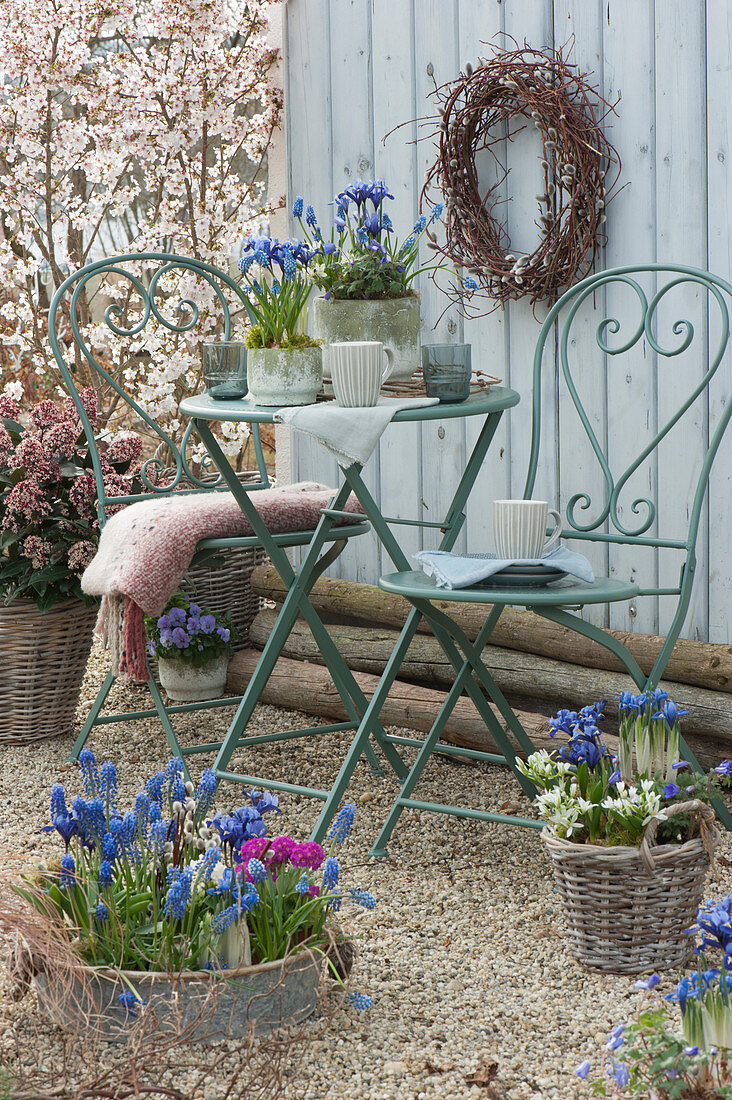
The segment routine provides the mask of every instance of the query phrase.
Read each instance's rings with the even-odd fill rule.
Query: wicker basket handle
[[[651,852],[659,825],[667,821],[676,815],[683,813],[693,813],[699,816],[702,836],[708,853],[712,860],[712,854],[709,835],[711,826],[716,816],[714,810],[707,804],[697,799],[692,799],[681,803],[672,805],[651,820],[646,827],[641,843],[640,850],[641,859],[649,875],[655,870],[655,861]]]

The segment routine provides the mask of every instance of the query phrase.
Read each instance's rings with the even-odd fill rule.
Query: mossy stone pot
[[[87,967],[70,987],[65,981],[53,982],[42,972],[35,980],[40,1012],[63,1030],[84,1033],[90,1028],[108,1042],[125,1042],[138,1017],[136,1008],[128,1009],[120,999],[120,994],[133,990],[156,1020],[150,1026],[158,1033],[185,1033],[186,1042],[211,1043],[227,1038],[246,1037],[251,1027],[256,1035],[266,1034],[280,1026],[298,1023],[312,1014],[317,1005],[323,960],[306,951],[281,960],[215,973],[208,971],[183,971],[179,973],[118,971],[100,967]]]
[[[293,406],[313,403],[321,389],[323,373],[321,347],[317,346],[289,350],[283,348],[249,349],[247,359],[249,396],[254,403],[261,406]]]
[[[229,655],[223,655],[197,668],[182,660],[161,658],[157,661],[160,684],[171,699],[183,702],[189,702],[220,698],[224,695],[228,667],[230,659]]]
[[[327,344],[354,341],[379,341],[392,352],[394,367],[389,380],[406,380],[420,367],[420,300],[416,294],[396,299],[346,300],[318,297],[314,301],[313,328],[315,337],[322,340]],[[325,373],[328,374],[326,353]]]

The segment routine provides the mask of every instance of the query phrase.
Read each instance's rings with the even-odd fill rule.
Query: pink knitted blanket
[[[175,495],[138,502],[126,507],[110,518],[103,529],[96,555],[82,576],[82,588],[87,594],[103,597],[97,628],[112,652],[112,663],[114,672],[143,682],[149,678],[145,649],[144,617],[160,614],[179,587],[200,541],[209,538],[238,537],[252,535],[252,529],[231,493],[206,493],[198,495]],[[282,488],[252,492],[250,498],[272,534],[315,529],[321,517],[321,510],[333,497],[335,491],[315,483],[302,483]],[[352,496],[343,510],[360,513],[360,505]]]

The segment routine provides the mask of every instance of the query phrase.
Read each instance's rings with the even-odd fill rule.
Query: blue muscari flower
[[[152,802],[162,805],[163,799],[163,783],[165,779],[165,773],[162,771],[158,771],[146,781],[145,788]]]
[[[381,221],[382,227],[389,231],[393,230],[393,224],[391,219],[387,212],[383,212],[381,216]]]
[[[254,263],[255,259],[253,255],[242,257],[239,261],[239,268],[242,273],[246,274]]]
[[[182,777],[177,777],[171,782],[170,793],[171,807],[174,802],[184,803],[186,799],[185,783]]]
[[[336,912],[340,911],[342,903],[343,895],[339,892],[334,892],[328,903],[327,908],[329,911]]]
[[[142,1000],[129,990],[127,990],[118,995],[118,1000],[131,1016],[135,1016],[139,1014],[140,1010],[148,1003]]]
[[[323,891],[327,891],[331,890],[337,885],[339,877],[339,865],[337,860],[333,857],[327,857],[324,863],[323,878]]]
[[[587,1078],[591,1069],[591,1060],[586,1059],[574,1070],[574,1074],[584,1080]]]
[[[181,757],[174,757],[168,762],[165,768],[163,776],[163,781],[169,794],[172,783],[174,780],[182,775],[184,771],[184,765]],[[153,793],[148,792],[153,798]],[[160,798],[155,800],[161,801]]]
[[[196,814],[199,819],[205,817],[211,808],[213,803],[218,783],[215,774],[211,768],[205,768],[202,774],[201,779],[198,785],[193,796],[196,803]]]
[[[251,858],[247,865],[248,872],[254,882],[260,882],[267,878],[267,872],[264,864],[259,860],[255,858]]]
[[[156,822],[160,822],[162,818],[161,805],[156,801],[150,801],[149,820],[151,825]]]
[[[214,917],[210,927],[212,934],[216,936],[221,936],[231,924],[232,924],[239,918],[240,914],[239,908],[236,904],[232,904]]]
[[[349,889],[349,897],[355,904],[359,905],[368,910],[373,910],[376,906],[376,900],[374,896],[365,890],[354,888]]]
[[[356,991],[352,991],[346,998],[346,1003],[350,1005],[359,1011],[364,1011],[370,1009],[373,1005],[374,1001],[373,997],[365,995]]]
[[[301,877],[296,884],[295,887],[296,892],[302,895],[308,894],[310,887],[306,874],[303,873]]]
[[[170,868],[168,872],[168,887],[163,906],[164,913],[177,919],[182,919],[192,896],[192,888],[193,868],[189,866],[182,872],[176,868]]]
[[[148,850],[156,857],[161,857],[164,852],[165,844],[168,838],[168,833],[169,825],[161,820],[158,820],[151,823],[148,841]]]
[[[213,871],[222,858],[222,854],[221,850],[218,846],[214,846],[206,850],[206,853],[193,864],[194,872],[192,887],[195,890],[198,885],[205,886],[210,879]]]
[[[107,906],[104,901],[99,901],[95,910],[95,919],[101,923],[107,922],[109,915],[109,911]]]
[[[317,218],[314,209],[312,205],[308,205],[305,212],[305,218],[307,225],[313,228],[317,228]]]
[[[292,248],[283,248],[281,254],[281,262],[283,277],[286,281],[290,281],[294,280],[297,274],[297,264]]]
[[[150,799],[146,792],[140,791],[135,798],[134,811],[136,822],[136,832],[146,838],[149,821]]]
[[[416,241],[415,236],[411,235],[406,238],[399,251],[399,255],[403,256],[410,252],[414,248]]]
[[[271,285],[272,294],[276,297],[280,293],[281,287],[279,281],[273,277]],[[220,626],[218,629],[221,630]]]
[[[118,849],[116,840],[112,832],[106,831],[103,836],[101,846],[101,859],[114,863],[118,856]]]
[[[412,232],[416,235],[420,234],[426,227],[427,223],[427,219],[425,215],[420,215],[414,225]]]
[[[262,288],[259,282],[255,279],[251,284],[253,289],[256,294],[262,294]]]
[[[433,207],[430,219],[430,223],[433,223],[439,219],[442,215],[444,208],[444,204],[438,202]]]
[[[65,794],[63,786],[59,783],[55,783],[52,788],[51,797],[51,813],[52,817],[64,815],[68,815],[68,810],[65,799]]]
[[[364,227],[359,227],[356,232],[356,236],[358,241],[362,246],[368,244],[369,239],[369,235],[367,231]]]
[[[89,798],[98,798],[101,792],[101,782],[95,758],[91,749],[84,747],[79,756],[79,764],[83,779],[85,795]]]
[[[99,881],[100,887],[104,887],[111,886],[113,881],[113,866],[111,861],[107,860],[103,860],[100,862],[99,873]]]
[[[105,806],[105,810],[108,818],[113,814],[117,812],[116,803],[118,791],[118,785],[117,772],[114,763],[110,761],[107,761],[102,764],[100,771],[100,794]]]
[[[472,276],[468,276],[462,279],[462,284],[463,288],[470,291],[474,291],[478,289],[478,284],[476,280]]]
[[[254,253],[253,260],[262,267],[270,268],[271,264],[270,257],[263,251],[261,249],[257,249]]]
[[[292,213],[293,217],[299,219],[301,218],[303,213],[304,201],[302,196],[297,196],[293,204]]]
[[[328,839],[332,840],[339,844],[343,843],[351,831],[355,817],[356,807],[355,803],[347,803],[340,810],[328,834]]]
[[[79,823],[80,831],[83,835],[83,843],[91,847],[97,844],[101,844],[102,838],[107,829],[107,823],[102,800],[97,798],[87,801],[80,797],[75,797],[73,804],[74,813]]]
[[[60,882],[62,886],[73,886],[75,882],[75,861],[72,854],[66,853],[61,860],[61,865],[62,871],[60,877]]]

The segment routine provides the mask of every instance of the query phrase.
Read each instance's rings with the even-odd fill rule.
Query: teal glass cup
[[[470,385],[472,373],[471,356],[471,344],[433,344],[422,346],[422,368],[427,396],[439,398],[440,403],[458,403],[466,400],[470,393]]]
[[[248,392],[247,379],[247,351],[245,343],[221,340],[202,343],[203,379],[207,391],[214,400],[234,400],[244,398]]]

